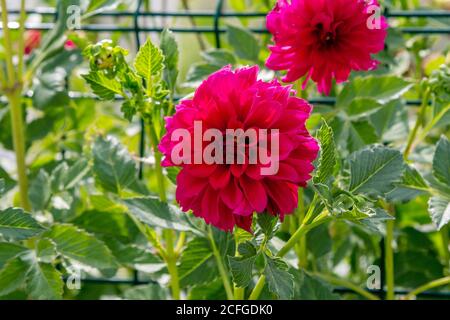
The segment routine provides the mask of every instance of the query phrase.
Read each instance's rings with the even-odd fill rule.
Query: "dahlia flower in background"
[[[383,50],[388,27],[385,17],[381,16],[381,10],[376,0],[279,0],[267,17],[267,28],[273,36],[274,45],[269,47],[271,53],[266,63],[267,67],[274,70],[287,70],[287,74],[282,80],[286,82],[293,82],[306,75],[303,85],[304,88],[310,78],[317,83],[318,92],[329,94],[332,86],[333,77],[338,84],[346,81],[351,71],[366,71],[375,69],[379,63],[370,56]]]
[[[31,54],[34,49],[39,47],[41,40],[41,32],[37,30],[30,30],[25,33],[24,53],[27,55]]]
[[[261,168],[268,164],[257,163],[251,164],[247,161],[243,164],[222,164],[218,163],[206,164],[183,163],[178,165],[182,168],[177,177],[176,198],[184,211],[192,210],[194,215],[202,218],[209,224],[226,231],[232,231],[236,225],[250,232],[253,212],[259,213],[268,212],[283,219],[284,215],[293,212],[297,206],[298,187],[305,187],[314,168],[312,164],[317,155],[319,147],[316,141],[305,128],[305,123],[309,116],[312,108],[307,102],[294,96],[290,86],[282,86],[275,80],[269,83],[257,79],[258,67],[247,67],[232,71],[230,67],[225,67],[211,75],[199,87],[191,100],[184,100],[177,106],[175,116],[165,118],[167,133],[162,139],[158,149],[165,155],[163,166],[172,166],[177,165],[172,157],[172,152],[179,141],[173,141],[173,134],[178,129],[186,129],[191,135],[195,135],[195,123],[202,123],[202,133],[210,129],[218,129],[225,137],[227,129],[258,129],[277,130],[277,139],[279,147],[278,162],[278,170],[272,175],[262,175]],[[192,149],[192,154],[202,153],[207,144],[202,143],[199,150]],[[245,149],[245,159],[249,159],[249,145]],[[273,141],[268,141],[267,150]]]

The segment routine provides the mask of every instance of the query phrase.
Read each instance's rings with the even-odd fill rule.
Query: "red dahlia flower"
[[[178,165],[182,168],[177,177],[176,198],[184,211],[192,210],[194,215],[223,230],[231,231],[236,225],[250,232],[253,213],[268,212],[283,219],[284,215],[293,212],[297,206],[298,186],[305,187],[314,168],[312,164],[318,153],[318,144],[305,127],[305,122],[309,117],[312,107],[304,100],[294,97],[290,86],[283,87],[275,80],[269,83],[257,79],[258,67],[250,67],[239,69],[233,72],[228,66],[211,75],[202,83],[196,91],[192,100],[182,100],[176,108],[175,116],[166,118],[167,133],[162,139],[159,148],[165,156],[163,166],[171,166]],[[208,146],[204,139],[199,145],[189,139],[189,150],[180,152],[182,163],[172,155],[182,139],[174,137],[179,130],[186,132],[195,139],[196,131],[203,135],[211,129],[216,131],[216,141],[222,137],[226,142],[221,147],[226,149],[231,141],[233,145],[226,153],[233,152],[232,161],[208,163],[204,161],[200,162],[188,158],[206,154]],[[259,161],[251,163],[251,148],[255,147],[260,150],[264,149],[270,157],[270,162]],[[247,132],[258,132],[257,138],[253,139],[240,133],[228,140],[232,130]],[[270,173],[262,171],[270,166],[277,160],[277,169]],[[234,151],[244,159],[243,163],[235,158]],[[263,130],[271,131],[270,136],[262,134]],[[217,149],[213,155],[217,157],[221,150]],[[273,149],[274,144],[278,146],[278,150]],[[263,143],[263,138],[267,138],[266,144]]]
[[[329,94],[332,84],[332,79],[335,78],[337,83],[341,83],[347,80],[351,70],[366,71],[376,68],[379,62],[371,58],[371,54],[374,54],[384,49],[384,43],[387,33],[387,23],[376,0],[278,0],[276,7],[267,15],[267,27],[273,36],[274,45],[269,47],[271,54],[266,63],[267,67],[276,70],[288,70],[282,81],[293,82],[306,75],[303,85],[305,86],[310,77],[315,83],[316,81],[319,92]]]

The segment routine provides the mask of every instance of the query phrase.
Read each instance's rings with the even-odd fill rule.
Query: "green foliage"
[[[233,48],[237,56],[242,59],[254,62],[258,62],[260,47],[257,39],[253,35],[253,34],[246,29],[239,27],[228,25],[227,28],[228,42]]]
[[[132,185],[137,179],[135,163],[126,149],[116,141],[111,139],[105,139],[99,135],[94,142],[92,149],[93,161],[94,159],[93,169],[97,182],[104,190],[120,194],[124,190]]]
[[[39,224],[31,215],[20,208],[8,208],[8,209],[0,211],[0,234],[8,238],[20,240],[29,238],[38,234],[44,231],[44,227]]]
[[[257,256],[257,250],[251,242],[247,241],[240,244],[238,248],[239,253],[239,257],[233,257],[229,256],[228,260],[233,280],[237,287],[247,287],[252,279],[253,270]]]
[[[273,293],[280,299],[284,300],[291,299],[294,294],[294,278],[288,270],[289,268],[287,264],[281,259],[276,257],[272,257],[265,255],[266,265],[264,272],[268,286],[269,290]]]

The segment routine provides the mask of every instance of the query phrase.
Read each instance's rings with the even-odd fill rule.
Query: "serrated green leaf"
[[[164,79],[168,86],[171,91],[174,91],[176,87],[176,83],[178,75],[178,65],[179,55],[178,46],[173,33],[169,29],[164,29],[161,35],[161,40],[160,47],[162,51],[165,58],[164,61],[164,66],[165,66],[163,74]]]
[[[178,268],[179,274],[180,284],[182,287],[194,285],[197,285],[211,281],[218,276],[217,268],[215,262],[212,249],[210,245],[209,240],[205,238],[197,237],[190,241],[187,245],[182,254]]]
[[[436,179],[442,183],[446,185],[450,185],[450,141],[444,136],[442,136],[439,141],[437,145],[433,160],[433,174]]]
[[[107,191],[119,193],[134,183],[137,178],[137,172],[135,163],[124,146],[111,139],[105,139],[99,136],[95,141],[93,147],[92,152],[94,160],[94,165],[93,169],[97,182]]]
[[[264,235],[270,239],[274,234],[276,231],[276,226],[278,222],[278,221],[277,217],[272,215],[268,213],[257,214],[257,223],[260,229]]]
[[[400,182],[396,184],[396,188],[387,194],[387,198],[391,201],[407,201],[412,199],[422,194],[427,193],[428,189],[428,185],[418,171],[414,168],[408,165],[406,165],[404,173]]]
[[[393,189],[395,183],[400,181],[404,168],[404,164],[402,155],[399,151],[385,147],[378,146],[359,151],[351,155],[349,160],[350,178],[349,191],[356,194],[358,193],[376,196],[382,196]]]
[[[20,208],[9,208],[0,212],[0,234],[4,235],[4,236],[20,240],[26,239],[36,235],[44,231],[46,229],[38,223],[30,214],[24,211]]]
[[[45,263],[41,263],[36,261],[31,264],[30,269],[27,276],[27,290],[29,293],[31,298],[38,300],[53,300],[62,299],[63,289],[64,283],[62,279],[61,275],[51,264]]]
[[[85,231],[69,224],[54,224],[50,231],[46,232],[43,236],[52,240],[56,245],[57,252],[66,257],[96,268],[102,269],[113,268],[117,266],[112,254],[108,248],[104,243]]]
[[[139,50],[134,61],[134,66],[138,74],[145,79],[148,86],[152,86],[154,82],[153,79],[154,77],[159,75],[162,70],[164,66],[164,56],[161,50],[156,46],[152,42],[150,36],[143,46]]]
[[[293,275],[288,272],[289,267],[281,258],[275,257],[270,257],[266,255],[266,266],[264,270],[264,275],[265,275],[269,290],[273,293],[277,295],[279,299],[284,300],[288,300],[292,298],[294,294],[294,279]]]
[[[104,74],[100,72],[90,71],[89,74],[83,75],[82,76],[88,83],[93,91],[95,95],[97,95],[100,99],[105,100],[113,100],[115,97],[115,95],[122,95],[122,89],[120,83],[115,80],[116,79],[111,79],[107,78]]]
[[[294,290],[294,299],[299,300],[340,300],[339,296],[333,293],[333,288],[326,283],[320,279],[316,277],[309,274],[302,270],[290,269],[291,274],[294,276],[294,281],[295,285]]]
[[[230,268],[231,273],[233,278],[233,281],[237,287],[247,287],[252,279],[252,275],[253,269],[257,256],[257,250],[251,242],[247,241],[240,244],[238,249],[240,256],[236,257],[228,256],[228,260]]]
[[[28,251],[28,249],[20,245],[8,242],[0,242],[0,268],[2,268],[7,261],[26,251]]]
[[[317,137],[321,148],[319,161],[317,170],[313,180],[315,184],[326,184],[332,176],[334,172],[335,167],[337,163],[336,156],[336,148],[334,140],[334,136],[332,128],[328,126],[328,125],[325,121],[318,132]]]
[[[400,77],[389,75],[385,76],[369,76],[361,78],[356,78],[346,85],[337,98],[337,105],[341,107],[347,107],[356,97],[373,98],[379,103],[384,104],[388,102],[399,98],[412,87],[412,83],[409,82]]]
[[[132,287],[133,288],[128,289],[123,293],[124,299],[131,300],[166,300],[168,296],[167,290],[156,283],[150,283],[150,284]]]
[[[131,214],[142,222],[152,227],[157,227],[181,231],[195,231],[189,223],[185,215],[178,207],[161,201],[156,197],[148,196],[150,197],[136,198],[132,198],[123,200],[124,204],[128,207],[129,213]]]
[[[438,197],[432,197],[429,201],[429,211],[432,219],[434,223],[438,229],[439,230],[444,226],[448,224],[450,220],[450,201],[446,199]]]
[[[90,167],[87,160],[83,158],[82,158],[73,163],[71,166],[70,165],[66,171],[62,180],[62,184],[63,190],[67,190],[72,188],[76,186],[87,174],[90,170]]]
[[[259,43],[255,37],[251,32],[244,28],[229,25],[227,26],[228,42],[233,48],[237,56],[243,59],[248,60],[254,62],[258,62],[258,60],[260,49]]]
[[[39,261],[42,262],[49,263],[53,262],[57,255],[56,250],[56,246],[54,242],[52,240],[44,238],[40,238],[42,239],[39,239],[36,245],[36,255]]]
[[[19,257],[17,257],[8,261],[3,267],[0,271],[0,296],[8,294],[20,288],[26,279],[27,273],[30,267],[28,264]]]

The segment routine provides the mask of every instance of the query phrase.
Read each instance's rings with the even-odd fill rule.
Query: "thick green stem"
[[[9,97],[11,120],[11,126],[12,130],[13,142],[15,152],[19,187],[20,198],[21,206],[27,211],[31,210],[31,208],[28,196],[28,181],[26,169],[25,154],[26,154],[25,147],[25,139],[24,124],[22,110],[20,91]]]
[[[150,125],[149,131],[150,133],[150,138],[154,152],[155,162],[155,168],[156,176],[158,184],[158,188],[159,194],[161,201],[166,202],[167,200],[165,186],[164,176],[163,171],[161,166],[161,162],[162,156],[158,149],[158,138],[155,130],[153,126],[154,125]]]
[[[386,278],[387,294],[386,296],[387,300],[394,300],[395,296],[394,287],[394,256],[393,251],[394,229],[395,224],[393,220],[388,220],[386,226],[385,249],[385,270]]]
[[[300,268],[307,268],[308,263],[307,258],[307,247],[306,238],[304,235],[300,240],[298,246],[298,260],[299,260],[298,264]],[[299,188],[299,196],[298,217],[299,225],[300,225],[305,222],[304,221],[306,216],[305,212],[304,199],[304,193],[303,188]]]
[[[180,292],[178,272],[177,265],[176,266],[177,260],[177,256],[174,250],[174,240],[173,242],[174,235],[173,230],[164,230],[164,235],[166,247],[166,259],[165,259],[170,277],[170,283],[172,294],[174,300],[180,300]]]
[[[244,300],[245,298],[245,288],[237,287],[235,283],[233,287],[234,291],[234,299],[237,300]],[[235,235],[235,257],[239,257],[240,256],[238,248],[239,246],[239,240],[236,232]]]
[[[309,224],[302,224],[286,243],[280,250],[277,255],[278,257],[282,257],[288,253],[308,231],[330,220],[331,219],[327,211],[325,211],[319,215]],[[250,300],[254,300],[258,299],[261,292],[265,284],[265,276],[261,275],[258,281],[249,298]]]
[[[213,236],[212,229],[209,225],[208,227],[208,232],[209,238],[213,252],[219,271],[220,276],[221,276],[228,300],[233,300],[234,298],[232,287],[227,273],[224,265],[222,257],[217,247]]]
[[[265,276],[263,275],[261,275],[252,292],[250,295],[249,300],[257,300],[259,297],[264,287],[265,283]]]
[[[364,297],[370,300],[381,300],[377,296],[369,292],[349,281],[335,277],[330,275],[320,274],[314,274],[317,276],[334,285],[339,286],[341,286],[350,289]]]
[[[421,286],[414,290],[404,297],[405,300],[409,300],[412,299],[419,294],[425,291],[429,290],[433,288],[450,284],[450,275],[446,277],[435,280],[432,281],[426,284]]]

